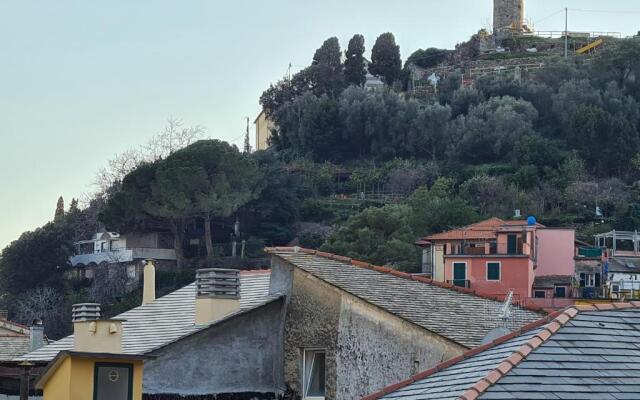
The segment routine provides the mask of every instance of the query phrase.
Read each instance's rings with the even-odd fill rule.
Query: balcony
[[[471,284],[470,280],[465,280],[455,279],[453,280],[447,280],[446,283],[450,284],[457,287],[465,288],[469,289],[471,288]]]
[[[146,259],[176,261],[175,251],[172,249],[138,248],[132,249],[122,249],[118,250],[75,255],[70,258],[71,265],[73,266],[94,264],[98,265],[102,263],[112,264],[133,262],[135,260],[142,260]]]
[[[72,266],[83,265],[107,263],[111,264],[116,263],[129,262],[133,261],[133,251],[124,249],[121,250],[98,252],[86,254],[79,254],[71,257],[70,260]]]

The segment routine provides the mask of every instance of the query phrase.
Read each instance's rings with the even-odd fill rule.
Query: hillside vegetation
[[[119,155],[99,174],[100,190],[80,207],[75,200],[67,211],[61,201],[51,222],[33,232],[27,232],[4,249],[0,261],[0,308],[6,308],[22,323],[41,317],[51,337],[58,337],[69,330],[67,314],[71,303],[99,300],[111,316],[139,303],[139,292],[102,273],[91,279],[67,279],[73,240],[88,239],[99,227],[124,233],[151,230],[173,233],[180,270],[161,274],[160,291],[168,291],[192,279],[194,268],[219,264],[221,258],[230,255],[230,240],[245,241],[249,257],[262,257],[262,246],[299,244],[409,271],[419,268],[419,254],[412,242],[422,236],[492,216],[511,218],[516,208],[550,226],[577,227],[580,238],[590,240],[592,234],[613,229],[635,230],[640,224],[640,39],[619,40],[597,55],[566,60],[546,56],[545,67],[517,80],[513,74],[488,74],[463,87],[461,76],[453,71],[440,81],[434,94],[417,98],[407,91],[410,68],[402,65],[399,48],[390,32],[377,39],[367,70],[385,82],[383,90],[366,90],[365,43],[361,35],[353,36],[343,56],[338,39],[330,38],[317,50],[309,67],[265,90],[260,103],[276,125],[269,150],[250,153],[216,140],[200,140],[200,127],[182,128],[174,121],[146,147]],[[428,68],[456,57],[457,52],[469,52],[467,44],[454,51],[419,50],[409,60]],[[189,252],[185,245],[195,233],[206,245],[198,252]]]

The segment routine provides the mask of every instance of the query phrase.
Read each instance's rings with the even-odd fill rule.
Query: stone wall
[[[412,374],[434,366],[465,351],[463,347],[404,320],[366,302],[274,257],[272,261],[271,292],[288,294],[283,329],[284,345],[283,372],[283,386],[291,390],[295,396],[301,395],[302,373],[302,350],[306,348],[326,350],[326,400],[352,400],[407,378]]]
[[[402,319],[391,315],[378,308],[350,295],[345,295],[342,299],[340,315],[338,346],[340,350],[337,360],[337,383],[338,391],[336,399],[345,400],[360,398],[395,383],[402,381],[415,374],[421,372],[463,353],[465,348]]]

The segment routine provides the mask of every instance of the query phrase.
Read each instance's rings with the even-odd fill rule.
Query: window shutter
[[[601,285],[601,277],[600,273],[596,273],[595,276],[595,287],[600,287]]]
[[[580,273],[580,287],[583,288],[586,286],[585,277],[585,273]]]

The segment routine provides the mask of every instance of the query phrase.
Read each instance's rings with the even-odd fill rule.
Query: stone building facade
[[[523,32],[525,25],[525,7],[524,0],[494,0],[493,23],[494,34],[498,39],[514,32]]]

